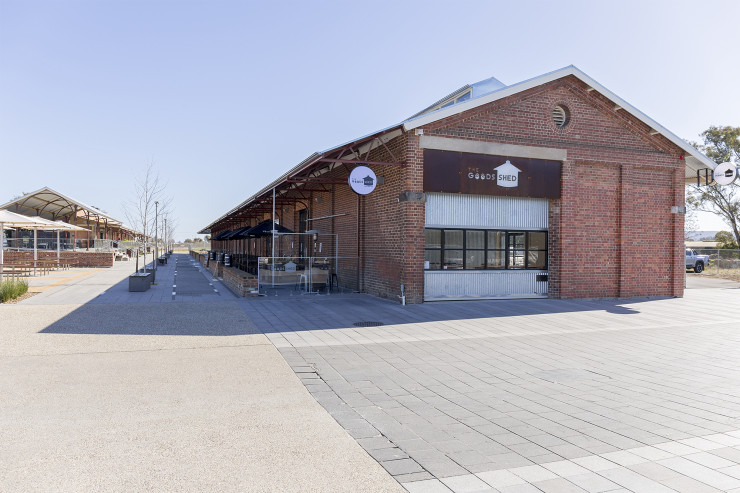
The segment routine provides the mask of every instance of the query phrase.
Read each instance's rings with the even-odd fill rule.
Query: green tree
[[[691,185],[688,192],[687,205],[695,210],[711,212],[721,217],[730,228],[736,244],[740,244],[740,187],[736,182],[727,186],[721,186],[714,183],[708,186]],[[709,126],[711,127],[702,133],[703,144],[692,144],[717,163],[729,162],[740,163],[740,127],[722,126]]]
[[[719,231],[715,236],[715,240],[717,243],[717,247],[723,249],[738,249],[738,244],[732,233],[725,231]]]

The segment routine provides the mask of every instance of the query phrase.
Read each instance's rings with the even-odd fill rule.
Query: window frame
[[[440,231],[439,247],[427,247],[425,238],[425,260],[424,271],[499,271],[509,270],[524,271],[547,271],[549,266],[549,230],[503,229],[430,227],[424,227],[425,231],[430,230]],[[447,268],[445,264],[445,250],[457,251],[461,248],[446,248],[445,231],[454,231],[462,231],[462,266],[458,268]],[[483,233],[483,248],[468,248],[468,231],[479,231]],[[468,268],[468,251],[484,252],[482,268]],[[489,232],[501,232],[505,239],[505,245],[503,249],[495,245],[489,245]],[[489,267],[489,255],[493,252],[498,252],[504,256],[504,267]],[[434,251],[439,252],[439,262],[440,268],[427,268],[427,251]],[[539,267],[530,266],[530,252],[544,253],[544,267]],[[531,248],[530,235],[534,233],[545,235],[544,248]],[[510,260],[516,251],[524,251],[524,267],[512,266]],[[512,235],[524,234],[524,248],[515,248],[511,241]]]

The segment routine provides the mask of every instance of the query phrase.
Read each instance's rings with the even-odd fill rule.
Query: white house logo
[[[353,169],[349,176],[348,183],[355,192],[361,195],[365,195],[371,193],[375,188],[377,184],[377,178],[374,172],[369,168],[365,166],[358,166]]]
[[[498,186],[510,188],[518,187],[518,178],[521,171],[508,160],[505,163],[495,168],[494,167],[495,173],[482,173],[477,169],[469,169],[468,176],[469,179],[485,181],[495,181]]]
[[[507,160],[504,164],[495,168],[497,175],[497,185],[504,187],[518,187],[518,176],[521,171]]]

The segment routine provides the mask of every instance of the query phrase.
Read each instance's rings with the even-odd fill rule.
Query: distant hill
[[[714,241],[715,235],[720,231],[686,231],[686,239],[694,241]]]

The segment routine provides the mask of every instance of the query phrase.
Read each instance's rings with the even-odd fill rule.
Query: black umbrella
[[[272,230],[275,229],[277,234],[281,234],[294,233],[293,231],[285,227],[278,224],[272,225],[274,224],[272,220],[267,220],[262,222],[250,229],[246,232],[241,234],[251,237],[264,237],[272,235]]]
[[[219,241],[225,239],[225,236],[229,234],[231,231],[232,230],[227,230],[218,234],[216,237],[212,238],[212,240],[216,240]]]

